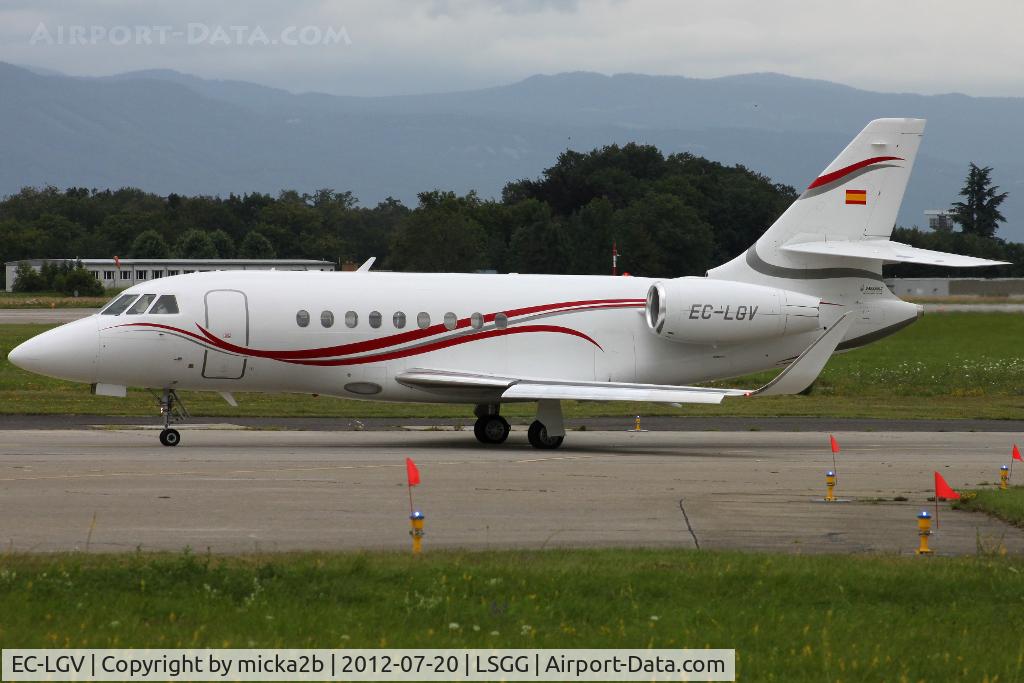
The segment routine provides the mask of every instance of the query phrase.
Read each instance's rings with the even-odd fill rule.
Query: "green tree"
[[[423,272],[470,272],[480,269],[484,265],[486,233],[472,214],[481,202],[473,191],[463,197],[459,197],[453,192],[432,191],[419,194],[419,205],[401,224],[395,234],[390,255],[390,266],[399,270]]]
[[[31,292],[44,291],[46,288],[46,283],[44,279],[36,269],[32,267],[30,263],[26,261],[20,261],[16,269],[16,276],[12,288],[13,292]]]
[[[568,272],[570,261],[569,255],[570,249],[565,229],[561,224],[552,218],[549,206],[536,200],[526,200],[516,205],[516,214],[520,221],[520,226],[513,232],[509,244],[507,263],[508,270],[515,272],[559,274]]]
[[[615,223],[621,235],[618,242],[621,253],[620,268],[635,275],[656,276],[701,275],[708,268],[714,244],[712,227],[700,219],[697,211],[671,195],[653,193],[616,213]]]
[[[79,264],[75,267],[71,268],[57,277],[55,289],[64,294],[72,296],[102,296],[105,291],[103,286],[92,273],[87,270]]]
[[[229,234],[222,230],[218,229],[207,233],[212,241],[220,258],[233,258],[235,255],[235,246],[234,241]]]
[[[999,187],[992,185],[991,175],[992,167],[980,168],[972,162],[964,186],[959,194],[966,199],[952,204],[953,220],[960,225],[963,233],[977,235],[983,237],[994,237],[999,223],[1005,220],[998,208],[1006,198],[1008,193],[997,193]]]
[[[259,232],[255,231],[251,231],[243,238],[238,250],[238,255],[240,258],[255,259],[273,259],[276,255],[273,247],[269,240]]]
[[[132,258],[161,259],[169,258],[170,254],[170,248],[160,233],[155,230],[150,229],[142,232],[134,239],[129,253]]]
[[[208,234],[200,230],[194,229],[184,232],[176,245],[175,249],[176,257],[190,259],[214,259],[218,258],[218,254],[215,244]]]

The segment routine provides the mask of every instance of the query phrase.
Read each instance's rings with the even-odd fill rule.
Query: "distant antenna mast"
[[[618,256],[617,245],[615,241],[613,241],[612,258],[612,275],[615,276],[617,275],[617,260]]]

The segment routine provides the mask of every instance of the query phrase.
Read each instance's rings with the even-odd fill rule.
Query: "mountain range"
[[[729,164],[740,164],[798,188],[806,186],[870,119],[887,116],[923,117],[930,120],[899,221],[906,226],[925,224],[924,209],[945,208],[956,199],[970,162],[993,167],[993,180],[1010,194],[1002,209],[1008,220],[999,235],[1024,241],[1024,99],[879,93],[828,82],[767,73],[708,79],[631,74],[607,75],[583,72],[533,76],[513,84],[471,91],[402,96],[360,97],[290,92],[247,82],[204,79],[170,70],[135,71],[107,77],[71,77],[0,62],[0,194],[10,194],[27,185],[83,186],[93,188],[132,186],[159,193],[212,194],[328,188],[351,191],[366,205],[392,196],[414,205],[417,192],[438,188],[498,197],[506,181],[539,175],[567,147],[578,150],[631,141],[654,144],[666,153],[686,151]]]

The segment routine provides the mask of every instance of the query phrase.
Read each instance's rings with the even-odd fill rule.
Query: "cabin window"
[[[132,279],[132,272],[130,271],[121,271],[120,278],[122,280],[128,280]]]
[[[115,271],[111,270],[104,270],[103,273],[103,279],[106,280],[113,280],[115,276]]]
[[[401,329],[405,327],[406,323],[406,316],[404,312],[399,311],[394,313],[393,318],[393,324],[396,329]]]
[[[346,327],[351,328],[355,328],[358,324],[358,314],[354,311],[347,311],[345,315],[345,323]]]
[[[115,316],[125,311],[129,306],[138,296],[138,294],[126,294],[114,300],[114,301],[101,311],[101,315],[111,315]]]
[[[496,313],[494,321],[496,329],[503,329],[507,328],[508,324],[508,316],[504,313]]]
[[[168,276],[176,276],[180,274],[180,270],[175,269],[171,269],[169,270],[168,271]]]
[[[162,295],[157,300],[149,312],[151,314],[178,314],[179,310],[175,295]]]
[[[137,315],[145,312],[156,297],[156,294],[145,294],[136,301],[127,311],[127,315]]]
[[[320,320],[321,324],[324,328],[328,328],[332,327],[335,321],[334,314],[330,310],[326,310],[321,313]]]
[[[484,319],[482,314],[478,312],[474,312],[471,316],[470,320],[471,326],[475,329],[481,329],[484,323]]]
[[[299,310],[296,315],[296,321],[298,326],[304,328],[308,326],[310,321],[310,316],[307,310]]]
[[[451,312],[447,312],[444,316],[444,325],[448,330],[452,330],[456,329],[458,319],[455,313]]]
[[[137,270],[136,273],[136,278],[139,280],[146,280],[147,278],[147,270]]]
[[[153,279],[160,278],[164,275],[162,270],[153,270],[152,275]]]
[[[378,311],[373,311],[368,315],[368,320],[370,327],[376,329],[380,327],[382,323],[382,314]]]
[[[424,329],[430,326],[431,320],[429,313],[425,312],[420,312],[417,316],[417,324],[419,328]]]

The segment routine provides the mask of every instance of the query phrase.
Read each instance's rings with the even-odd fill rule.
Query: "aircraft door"
[[[206,317],[205,326],[211,333],[220,338],[239,346],[247,346],[249,342],[249,328],[247,298],[243,292],[235,290],[211,290],[205,296]],[[219,351],[207,350],[205,353],[202,376],[211,379],[240,379],[244,374],[248,360],[244,357]]]

